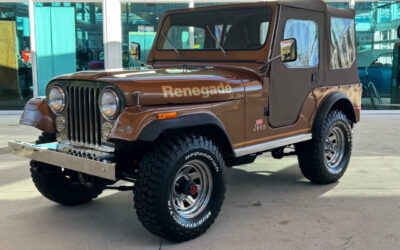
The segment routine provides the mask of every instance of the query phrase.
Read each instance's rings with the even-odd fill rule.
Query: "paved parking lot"
[[[30,179],[27,160],[8,154],[7,141],[12,139],[34,141],[39,134],[35,129],[18,125],[18,116],[0,115],[0,249],[177,249],[400,249],[400,114],[387,114],[363,114],[361,123],[355,128],[353,157],[347,172],[340,182],[325,186],[314,185],[305,180],[299,171],[296,158],[290,157],[275,161],[267,154],[261,157],[253,164],[228,170],[228,186],[226,198],[222,211],[214,225],[202,236],[192,241],[180,244],[165,242],[146,231],[137,219],[133,206],[131,193],[107,191],[92,203],[77,207],[64,207],[51,202],[42,197],[36,190]]]

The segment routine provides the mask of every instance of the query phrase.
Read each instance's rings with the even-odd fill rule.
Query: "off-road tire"
[[[43,196],[52,201],[60,204],[70,206],[83,204],[88,202],[97,197],[105,189],[105,184],[98,178],[94,177],[90,177],[92,185],[90,188],[83,185],[79,180],[77,172],[73,171],[63,170],[62,168],[40,162],[31,160],[30,165],[30,170],[32,179],[37,189]],[[36,142],[36,144],[40,144],[54,142],[56,139],[54,134],[43,133]]]
[[[174,134],[167,137],[163,137],[156,145],[147,152],[139,163],[138,174],[138,180],[135,184],[134,203],[137,215],[142,224],[151,232],[169,241],[180,242],[192,239],[202,234],[212,225],[220,210],[225,196],[226,184],[225,174],[226,166],[222,155],[220,151],[213,141],[201,135],[189,134],[180,135]],[[184,218],[178,214],[171,203],[175,178],[180,169],[194,160],[199,160],[205,162],[211,172],[212,180],[211,197],[201,213],[190,219]]]
[[[351,124],[347,116],[341,110],[331,110],[328,114],[325,120],[320,135],[313,135],[313,139],[309,141],[297,144],[295,146],[299,164],[302,173],[309,181],[319,184],[328,184],[336,182],[342,177],[346,170],[350,161],[352,146],[352,131]],[[325,148],[325,143],[328,135],[332,128],[338,127],[344,133],[344,151],[342,159],[339,161],[338,166],[334,171],[329,168],[326,161]]]

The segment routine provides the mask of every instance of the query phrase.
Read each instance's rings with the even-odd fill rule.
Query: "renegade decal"
[[[225,86],[222,82],[218,85],[214,85],[201,87],[184,87],[182,88],[170,86],[162,86],[163,95],[165,98],[172,97],[172,98],[177,97],[184,97],[201,96],[206,99],[213,95],[232,93],[232,88],[229,84]]]
[[[253,130],[253,132],[263,131],[266,130],[266,124],[264,124],[264,120],[263,119],[260,119],[256,120],[256,122],[252,130]]]

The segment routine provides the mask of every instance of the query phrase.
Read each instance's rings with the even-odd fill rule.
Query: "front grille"
[[[67,98],[67,117],[68,139],[70,142],[83,145],[101,145],[100,113],[97,102],[100,90],[96,87],[66,86]]]

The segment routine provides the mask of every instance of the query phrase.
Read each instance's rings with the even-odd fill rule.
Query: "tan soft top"
[[[354,18],[355,14],[355,13],[354,9],[342,9],[336,8],[332,6],[328,6],[324,1],[320,0],[309,0],[303,1],[305,0],[299,1],[301,0],[284,0],[282,1],[276,1],[276,3],[280,5],[287,6],[300,9],[304,9],[317,11],[326,12],[328,15],[333,16],[347,18]]]
[[[265,5],[274,6],[282,9],[283,11],[279,11],[280,15],[285,15],[286,9],[298,9],[300,13],[299,16],[305,18],[309,15],[313,15],[308,11],[321,12],[325,18],[324,24],[319,27],[321,35],[321,39],[324,44],[320,48],[321,60],[326,61],[320,66],[324,69],[320,74],[321,79],[325,79],[324,81],[326,84],[335,85],[342,82],[353,83],[357,83],[360,81],[358,75],[357,66],[357,62],[355,59],[351,68],[335,69],[331,69],[329,65],[329,61],[331,57],[330,51],[331,45],[331,18],[336,17],[350,19],[354,19],[355,15],[354,9],[341,9],[329,6],[322,0],[277,0],[279,1],[256,2],[214,6],[208,6],[189,9],[171,10],[166,12],[165,15],[201,11],[207,11],[215,9],[237,8],[265,6]],[[274,47],[272,55],[269,56],[272,58],[279,55],[280,52],[279,47]],[[283,30],[279,30],[281,37]],[[301,13],[303,9],[305,13]],[[354,36],[354,42],[356,39]]]

